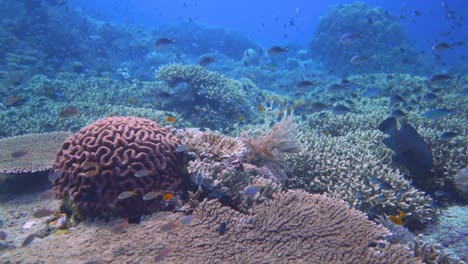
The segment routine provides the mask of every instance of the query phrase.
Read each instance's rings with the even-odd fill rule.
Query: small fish
[[[121,233],[128,227],[129,223],[127,218],[126,218],[120,223],[116,224],[112,226],[111,231],[116,234]]]
[[[339,43],[342,45],[347,45],[352,43],[356,40],[358,39],[365,38],[366,36],[365,34],[361,32],[362,33],[356,33],[350,32],[352,33],[346,33],[342,35],[339,39]]]
[[[361,55],[356,55],[351,58],[350,63],[354,65],[360,65],[368,63],[372,61],[371,58],[371,56]]]
[[[21,101],[22,103],[23,98],[18,96],[13,96],[11,97],[10,97],[4,100],[4,105],[9,106],[13,106],[18,105]]]
[[[342,105],[343,104],[339,104],[335,106],[332,109],[332,113],[338,115],[344,115],[352,111],[351,110],[351,109],[346,106]]]
[[[425,117],[431,120],[437,120],[442,118],[448,115],[453,114],[455,109],[437,108],[439,109],[432,109],[427,111],[422,115]]]
[[[170,248],[166,247],[164,249],[160,250],[158,254],[155,258],[155,262],[159,262],[164,260],[164,258],[170,254],[171,250]]]
[[[174,194],[172,193],[168,193],[164,195],[163,196],[163,201],[167,201],[173,198],[174,196]]]
[[[160,230],[164,232],[171,231],[177,228],[178,226],[179,228],[179,224],[174,222],[169,222],[165,224],[160,227]]]
[[[445,132],[440,135],[440,139],[444,141],[449,141],[458,136],[459,134],[459,133],[451,131],[447,131],[449,132]]]
[[[157,48],[164,46],[165,46],[176,43],[175,39],[163,38],[158,38],[160,39],[156,40],[154,46]]]
[[[125,191],[121,193],[120,193],[118,197],[118,200],[124,200],[129,198],[138,194],[137,192],[133,191]]]
[[[47,216],[54,214],[54,212],[46,208],[41,208],[43,209],[39,209],[33,213],[33,215],[35,218],[39,218]]]
[[[387,196],[384,194],[379,194],[381,195],[377,196],[377,200],[380,202],[382,202],[382,203],[387,201]]]
[[[80,113],[80,110],[77,108],[66,108],[59,112],[58,116],[61,118],[66,118],[71,117]]]
[[[272,46],[267,52],[267,53],[269,56],[273,56],[278,55],[284,53],[288,51],[288,47]]]
[[[257,109],[259,110],[257,111],[264,112],[266,111],[266,108],[265,107],[260,105],[260,107],[259,105]]]
[[[191,214],[192,215],[187,215],[183,217],[182,218],[180,221],[183,226],[189,225],[192,221],[196,218],[195,215]]]
[[[393,111],[392,109],[391,116],[396,118],[405,117],[406,115],[407,114],[402,111],[398,109],[394,109]]]
[[[185,145],[180,145],[176,148],[176,152],[187,152],[188,150],[187,146]]]
[[[433,51],[434,50],[441,51],[447,50],[458,46],[463,46],[466,44],[463,42],[457,42],[453,44],[449,44],[445,42],[441,42],[432,46]]]
[[[298,82],[296,86],[299,88],[304,88],[314,85],[315,85],[318,83],[314,80],[304,80],[299,82]]]
[[[332,84],[327,87],[326,90],[328,93],[332,93],[337,94],[335,93],[340,93],[348,91],[348,88],[339,84],[335,84],[337,83],[333,84]]]
[[[434,193],[434,194],[439,197],[441,197],[445,195],[447,193],[445,191],[441,191],[439,190]]]
[[[20,150],[16,151],[15,150],[12,154],[11,152],[11,157],[14,158],[20,158],[26,155],[29,152],[26,150]]]
[[[160,196],[161,196],[161,192],[159,191],[152,191],[147,193],[141,198],[146,201],[154,199]]]
[[[201,58],[198,63],[199,65],[204,67],[209,65],[210,64],[214,62],[218,62],[216,60],[216,58],[208,56],[205,56]]]
[[[224,222],[220,223],[220,224],[218,228],[218,232],[220,235],[224,235],[227,228],[227,222]]]
[[[400,95],[396,94],[390,97],[390,101],[391,105],[395,105],[397,104],[404,103],[405,101]]]
[[[430,83],[436,83],[446,81],[451,79],[455,77],[454,76],[453,74],[449,75],[445,74],[436,74],[432,76],[431,77],[429,80]]]
[[[94,177],[98,175],[99,174],[99,170],[90,170],[86,172],[82,172],[78,174],[78,176],[87,178],[92,177]]]
[[[379,184],[379,188],[382,190],[391,190],[392,188],[392,186],[387,182],[382,182]]]
[[[438,98],[436,94],[432,93],[428,93],[424,95],[423,98],[424,101],[429,102],[434,100]]]
[[[403,219],[405,215],[406,214],[400,211],[401,212],[397,215],[390,215],[389,218],[394,224],[398,225],[402,225],[403,223]]]
[[[134,176],[138,178],[149,176],[151,173],[151,171],[146,169],[142,169],[138,170],[137,172],[135,172]]]
[[[30,234],[30,235],[26,237],[26,238],[22,244],[21,247],[25,247],[29,245],[30,245],[37,235],[35,234]]]
[[[241,115],[238,117],[239,122],[240,121],[241,121],[245,120],[245,116]]]
[[[325,110],[329,108],[328,107],[326,104],[319,102],[312,102],[310,106],[310,110],[313,112],[320,112]]]
[[[250,197],[254,196],[262,190],[265,186],[261,184],[252,184],[254,185],[250,185],[244,190],[243,194],[244,196],[248,196]]]
[[[48,177],[49,181],[52,182],[59,178],[65,171],[62,169],[58,169],[60,170],[55,170],[51,171],[51,172]]]
[[[371,87],[369,88],[364,92],[362,96],[365,97],[371,98],[374,97],[379,96],[382,92],[383,91],[379,89],[374,87]]]
[[[176,121],[175,117],[171,116],[168,116],[166,119],[166,121],[170,123],[174,123]]]
[[[7,233],[4,231],[0,231],[0,240],[5,240],[7,237]]]

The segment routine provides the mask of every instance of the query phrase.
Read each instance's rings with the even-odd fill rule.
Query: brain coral
[[[181,154],[176,151],[179,141],[169,130],[150,120],[136,117],[110,117],[95,122],[85,127],[70,137],[62,146],[57,155],[55,163],[51,172],[51,177],[56,179],[52,182],[59,197],[64,199],[66,207],[74,212],[78,218],[112,215],[131,217],[147,212],[161,208],[160,198],[146,201],[142,199],[143,194],[153,191],[173,192],[177,190],[182,180],[181,168],[183,164]],[[131,192],[131,197],[124,199],[119,199],[119,195],[124,192]]]
[[[401,245],[391,245],[381,240],[381,237],[390,234],[388,230],[369,221],[364,214],[354,209],[348,208],[347,204],[339,200],[324,195],[310,194],[300,191],[290,191],[275,194],[273,199],[254,207],[251,215],[242,214],[220,204],[214,200],[202,203],[195,213],[196,219],[185,228],[172,232],[165,241],[171,250],[166,260],[176,263],[183,260],[192,263],[334,263],[421,263],[419,259],[413,257],[411,252]],[[221,223],[226,223],[226,228],[224,234],[219,232]]]

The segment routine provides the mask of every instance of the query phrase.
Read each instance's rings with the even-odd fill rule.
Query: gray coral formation
[[[195,213],[196,219],[185,228],[170,232],[166,241],[166,247],[172,249],[166,259],[171,262],[185,261],[201,263],[215,263],[221,261],[228,263],[240,262],[244,263],[422,263],[419,259],[413,257],[411,252],[402,246],[389,244],[381,240],[382,236],[389,234],[388,230],[367,220],[364,214],[354,209],[349,209],[345,202],[322,195],[310,194],[300,191],[291,191],[275,194],[273,199],[253,208],[250,215],[245,215],[223,206],[218,202],[213,200],[202,203]],[[220,227],[222,223],[226,224],[225,232],[219,233]]]
[[[83,127],[101,118],[118,115],[125,116],[134,116],[147,118],[164,125],[170,125],[165,119],[169,116],[175,117],[176,121],[173,125],[182,126],[188,126],[189,122],[185,121],[180,115],[174,112],[155,110],[155,106],[162,110],[164,102],[158,94],[163,88],[164,84],[160,82],[145,82],[129,83],[103,78],[90,77],[86,78],[77,74],[59,74],[54,78],[49,78],[43,75],[36,75],[28,82],[9,90],[9,96],[19,97],[21,102],[13,105],[0,105],[2,112],[0,116],[0,125],[4,128],[0,132],[0,138],[28,133],[38,133],[62,130],[69,131],[77,131]],[[73,116],[60,117],[60,112],[69,108],[75,109],[79,112]],[[14,124],[22,124],[20,126]]]
[[[229,204],[242,210],[246,210],[256,203],[262,202],[273,194],[281,189],[281,185],[270,178],[266,177],[264,170],[252,164],[247,163],[247,154],[248,150],[243,141],[238,138],[230,137],[217,133],[209,131],[205,132],[194,130],[180,131],[181,140],[187,147],[192,159],[188,164],[188,172],[193,183],[203,188],[206,193],[211,197],[215,197],[219,199],[226,197],[232,202]],[[262,186],[257,194],[250,196],[243,195],[243,191],[251,185],[257,185]]]
[[[257,109],[263,101],[266,93],[258,88],[251,82],[245,81],[239,81],[227,78],[219,73],[213,72],[197,65],[168,64],[159,68],[156,76],[159,80],[166,81],[174,90],[183,89],[186,97],[185,102],[178,102],[186,105],[183,115],[197,125],[221,128],[232,127],[233,123],[239,122],[239,118],[254,120],[258,118],[258,113]]]
[[[54,162],[56,154],[62,144],[71,134],[67,132],[49,132],[51,133],[33,134],[28,134],[0,139],[0,173],[29,173],[49,170],[52,166]]]
[[[310,192],[327,193],[334,197],[345,200],[348,204],[373,216],[384,214],[396,214],[401,211],[408,214],[405,218],[405,224],[410,225],[430,222],[437,213],[431,206],[432,199],[412,186],[397,169],[391,166],[391,152],[383,146],[374,144],[382,138],[378,131],[349,131],[344,135],[334,137],[321,132],[319,128],[310,128],[303,126],[298,138],[302,149],[297,153],[286,155],[286,163],[291,170],[290,175],[290,188],[301,188]]]

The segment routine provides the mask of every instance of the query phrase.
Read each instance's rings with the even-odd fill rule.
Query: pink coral
[[[148,119],[133,117],[110,117],[95,122],[85,127],[73,135],[63,144],[56,157],[55,163],[51,172],[51,177],[56,179],[52,182],[59,197],[65,199],[65,205],[79,217],[94,217],[100,215],[118,215],[128,217],[133,217],[157,209],[161,208],[161,201],[157,199],[146,201],[142,199],[143,194],[153,191],[176,191],[179,187],[182,179],[181,170],[183,164],[181,154],[176,151],[179,141],[169,130]],[[120,193],[127,192],[132,192],[132,196],[127,199],[118,199]]]

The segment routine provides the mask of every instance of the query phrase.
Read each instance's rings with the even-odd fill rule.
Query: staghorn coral
[[[250,215],[241,214],[215,201],[204,201],[195,212],[196,218],[188,227],[170,233],[165,241],[167,247],[172,249],[166,260],[170,262],[178,262],[182,260],[192,262],[203,262],[216,263],[221,261],[231,263],[237,262],[246,263],[407,263],[422,263],[416,258],[406,248],[398,245],[390,245],[380,240],[382,236],[389,234],[388,230],[367,220],[364,214],[354,209],[349,209],[345,202],[322,195],[310,194],[300,191],[291,191],[275,194],[273,199],[253,208]],[[227,223],[225,233],[222,235],[217,231],[221,223]],[[374,243],[378,243],[376,247],[369,246]]]
[[[113,215],[132,217],[161,208],[161,204],[158,199],[146,201],[142,200],[143,195],[151,191],[167,191],[174,192],[179,189],[182,179],[181,170],[183,166],[181,154],[175,151],[179,141],[170,131],[148,119],[132,117],[110,117],[95,122],[85,127],[70,137],[62,146],[57,155],[51,174],[52,178],[58,177],[53,182],[54,188],[60,198],[64,199],[64,205],[79,218]],[[135,194],[127,199],[118,199],[119,194],[126,191],[131,191]],[[145,170],[145,175],[141,177],[135,177],[136,172]]]
[[[51,133],[29,134],[7,138],[0,139],[0,165],[1,163],[0,173],[28,173],[40,171],[45,171],[50,169],[54,161],[55,154],[65,140],[71,135],[67,132],[49,132]]]
[[[429,223],[436,214],[435,210],[431,208],[432,199],[412,186],[397,169],[391,167],[391,154],[384,146],[376,145],[372,142],[378,142],[381,137],[380,133],[376,131],[351,131],[342,136],[333,137],[319,132],[319,128],[309,128],[305,125],[300,132],[298,138],[301,148],[300,152],[286,155],[286,164],[289,169],[289,188],[300,188],[312,192],[327,193],[334,197],[342,199],[349,203],[353,207],[368,213],[371,217],[384,214],[395,214],[400,211],[406,212],[405,224],[411,227],[419,227],[421,223]]]

